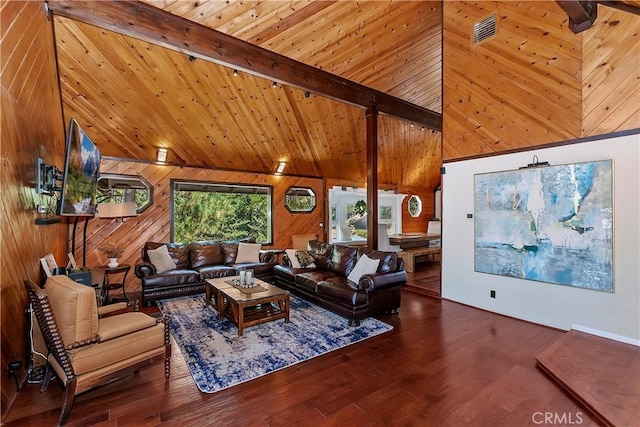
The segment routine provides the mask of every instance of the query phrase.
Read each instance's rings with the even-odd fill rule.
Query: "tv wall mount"
[[[42,158],[37,158],[36,185],[36,193],[51,196],[53,196],[55,191],[60,191],[61,189],[57,182],[63,180],[62,173],[55,165],[47,165]]]

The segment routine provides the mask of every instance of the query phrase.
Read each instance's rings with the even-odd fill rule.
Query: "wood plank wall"
[[[147,179],[154,189],[154,204],[137,217],[120,221],[94,218],[90,220],[87,227],[87,256],[86,265],[90,267],[106,265],[109,259],[97,249],[103,241],[107,240],[119,243],[126,249],[119,261],[134,266],[139,259],[142,246],[148,241],[169,242],[171,214],[170,197],[170,180],[174,179],[219,182],[256,184],[273,186],[274,226],[272,248],[286,248],[291,246],[291,234],[315,233],[322,236],[322,230],[319,225],[323,221],[324,199],[319,196],[317,209],[309,213],[292,214],[284,206],[284,195],[290,186],[310,187],[318,195],[323,195],[323,180],[319,178],[281,176],[164,165],[109,159],[103,159],[101,166],[101,173],[112,173],[132,175],[139,175]],[[80,263],[82,251],[82,230],[84,222],[77,224],[76,235],[75,257]],[[140,282],[132,272],[127,279],[126,286],[127,291],[140,291]],[[69,227],[71,237],[73,225]]]
[[[1,80],[2,123],[1,132],[1,233],[0,287],[1,321],[1,413],[5,414],[16,392],[14,381],[6,378],[7,366],[10,361],[22,361],[26,366],[27,345],[25,341],[27,295],[22,281],[27,278],[39,282],[42,275],[39,258],[51,252],[60,264],[66,259],[66,226],[62,224],[39,226],[35,225],[36,205],[46,203],[46,198],[36,194],[34,186],[37,156],[43,158],[47,163],[62,167],[64,160],[64,130],[56,72],[51,27],[45,16],[43,1],[12,1],[1,3],[2,31],[0,49],[2,57]],[[24,372],[18,372],[22,379]]]
[[[523,148],[616,131],[640,127],[640,59],[637,15],[618,11],[599,4],[599,15],[593,28],[577,35],[569,31],[567,14],[553,1],[497,2],[476,2],[446,1],[444,7],[443,160],[450,160]],[[471,38],[474,23],[494,13],[497,17],[497,36],[473,46]]]
[[[598,18],[594,27],[590,30],[583,33],[582,106],[583,113],[582,136],[589,136],[636,128],[640,128],[640,16],[604,6],[598,4]]]
[[[448,1],[444,3],[444,90],[443,156],[445,160],[538,145],[548,142],[576,138],[580,133],[581,109],[581,39],[567,28],[567,16],[554,1],[503,2],[470,2]],[[492,14],[497,16],[497,35],[474,46],[472,40],[473,24]]]

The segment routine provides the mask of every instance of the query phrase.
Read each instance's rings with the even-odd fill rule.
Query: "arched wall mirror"
[[[312,189],[305,187],[290,187],[285,194],[285,206],[291,213],[308,213],[313,211],[317,205],[316,200],[316,196]]]
[[[419,196],[417,195],[413,195],[409,198],[408,203],[408,211],[412,218],[413,217],[419,217],[422,211],[422,202]]]
[[[140,176],[134,175],[106,174],[101,174],[98,180],[98,187],[99,197],[106,201],[111,200],[118,202],[135,202],[136,206],[136,212],[139,214],[153,204],[153,188],[147,180]]]

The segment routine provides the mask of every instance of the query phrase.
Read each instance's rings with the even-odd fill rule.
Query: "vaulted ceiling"
[[[54,16],[54,24],[65,120],[75,117],[96,142],[104,155],[154,161],[159,146],[169,148],[169,163],[223,169],[273,173],[279,161],[287,162],[286,174],[316,176],[364,182],[367,174],[365,108],[304,90],[303,85],[276,84],[249,70],[257,58],[245,58],[236,76],[231,68],[201,58],[188,57],[194,35],[185,30],[184,49],[171,49],[132,37],[130,29],[136,27],[135,16],[122,20],[118,33],[66,18]],[[435,113],[442,113],[442,1],[158,1],[148,0],[136,4],[193,22],[380,92]],[[379,154],[378,183],[432,188],[438,185],[441,160],[441,134],[411,122],[386,115],[379,117],[378,136]],[[103,2],[72,2],[90,10]],[[640,1],[619,2],[638,8]],[[161,29],[155,37],[164,46]]]
[[[285,173],[334,178],[364,182],[366,175],[366,150],[365,109],[281,84],[274,88],[272,81],[243,72],[235,76],[232,69],[126,36],[56,15],[54,24],[65,120],[75,117],[98,145],[103,155],[148,160],[155,160],[158,147],[168,147],[170,163],[216,168],[273,173],[278,161],[287,161]],[[339,1],[264,1],[156,2],[152,5],[277,53],[436,112],[441,112],[441,2]],[[439,182],[440,133],[387,116],[380,116],[378,129],[379,149],[379,183],[433,187]]]

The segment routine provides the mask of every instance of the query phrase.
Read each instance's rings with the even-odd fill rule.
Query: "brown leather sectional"
[[[264,280],[270,281],[273,274],[273,268],[276,264],[271,253],[260,253],[260,263],[235,264],[238,248],[238,242],[221,242],[216,241],[184,244],[147,242],[141,250],[141,260],[135,267],[135,275],[141,279],[143,304],[148,305],[155,300],[194,294],[203,293],[205,289],[205,280],[212,278],[234,276],[238,268],[246,268],[253,269],[255,276]],[[157,248],[166,244],[171,257],[178,268],[157,274],[154,266],[149,261],[147,251]]]
[[[400,308],[402,288],[406,285],[407,275],[403,268],[403,259],[398,257],[396,253],[370,250],[365,247],[354,247],[329,244],[314,240],[308,242],[308,251],[314,259],[316,268],[293,268],[289,260],[285,257],[285,265],[276,265],[273,269],[275,284],[348,319],[350,325],[357,326],[361,320],[372,315],[395,312]],[[370,258],[380,259],[380,264],[376,273],[362,276],[357,284],[347,279],[363,252]]]

